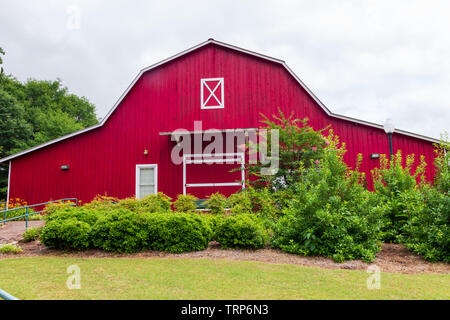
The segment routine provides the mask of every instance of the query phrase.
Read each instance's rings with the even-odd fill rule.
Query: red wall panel
[[[202,120],[203,129],[253,128],[260,126],[260,112],[267,115],[276,114],[279,107],[287,114],[294,111],[297,117],[308,117],[312,126],[317,130],[330,125],[347,145],[348,153],[344,156],[347,163],[353,166],[358,153],[362,153],[364,158],[362,169],[368,174],[379,162],[369,158],[371,153],[389,153],[387,137],[383,130],[328,116],[314,100],[297,82],[282,65],[219,46],[211,44],[191,52],[143,74],[103,126],[11,160],[10,198],[18,197],[33,203],[66,197],[76,197],[89,202],[96,194],[106,194],[122,198],[133,196],[135,192],[135,165],[140,164],[158,164],[158,189],[173,197],[182,192],[182,165],[174,165],[169,158],[174,144],[168,136],[161,136],[158,132],[166,132],[181,128],[193,130],[194,121]],[[205,110],[200,109],[200,78],[225,78],[225,108]],[[401,134],[394,134],[393,145],[395,150],[400,149],[405,153],[424,154],[428,163],[427,176],[431,180],[435,172],[432,163],[434,157],[432,143]],[[216,180],[229,180],[218,171]],[[59,168],[63,164],[68,164],[71,170],[63,171]],[[143,152],[146,148],[150,151],[146,157]]]

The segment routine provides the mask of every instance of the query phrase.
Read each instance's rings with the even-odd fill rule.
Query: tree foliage
[[[1,67],[0,80],[0,158],[10,155],[82,129],[98,122],[95,112],[95,106],[84,97],[79,97],[74,94],[69,93],[68,89],[62,85],[62,81],[59,79],[52,81],[29,79],[25,82],[18,81],[13,75],[5,75]],[[0,199],[6,196],[7,172],[5,165],[0,173]],[[0,67],[3,62],[4,49],[0,48]]]
[[[278,171],[273,175],[268,175],[262,174],[262,169],[269,167],[272,163],[263,163],[260,158],[258,163],[247,164],[245,169],[251,178],[250,183],[259,190],[268,187],[272,188],[276,190],[282,189],[292,184],[299,182],[300,178],[300,167],[309,167],[313,160],[318,160],[322,158],[324,154],[324,148],[328,142],[323,136],[323,132],[328,128],[316,131],[308,125],[308,118],[303,119],[295,118],[292,112],[287,118],[279,108],[279,115],[274,115],[270,118],[262,114],[263,120],[261,121],[262,125],[258,131],[259,141],[257,145],[253,142],[249,142],[248,149],[250,153],[261,151],[261,142],[266,142],[267,146],[267,158],[273,160],[278,161]],[[271,147],[275,132],[278,132],[279,146],[279,152],[278,156],[272,152]]]

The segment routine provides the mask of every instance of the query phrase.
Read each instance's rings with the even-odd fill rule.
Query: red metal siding
[[[77,197],[87,202],[97,194],[106,194],[122,198],[135,195],[135,165],[140,164],[158,164],[158,189],[173,197],[182,192],[182,165],[175,165],[169,160],[173,143],[168,136],[160,136],[158,132],[166,132],[181,128],[193,130],[194,121],[203,120],[203,130],[212,128],[221,129],[259,127],[260,114],[276,114],[279,106],[287,115],[293,110],[298,117],[308,117],[312,126],[317,129],[330,125],[347,145],[346,162],[353,166],[358,153],[362,153],[364,158],[362,170],[369,174],[379,161],[369,159],[370,153],[389,153],[387,137],[383,130],[328,116],[314,100],[287,71],[282,65],[219,46],[208,45],[143,74],[107,121],[104,126],[27,154],[11,160],[10,198],[20,197],[32,203],[65,197]],[[225,109],[200,110],[200,79],[221,77],[225,79]],[[430,142],[399,134],[394,134],[393,146],[395,151],[399,148],[405,153],[425,154],[428,165],[427,176],[431,180],[435,172],[432,166],[434,148]],[[63,164],[70,164],[70,170],[64,172],[59,168]],[[219,175],[215,178],[219,181],[228,179]],[[146,157],[143,153],[144,149],[150,150]]]

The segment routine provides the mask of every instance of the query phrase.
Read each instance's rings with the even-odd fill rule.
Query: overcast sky
[[[291,68],[333,112],[381,124],[388,117],[392,117],[398,128],[438,138],[442,132],[450,130],[450,1],[384,1],[344,0],[302,1],[193,1],[75,1],[61,1],[0,0],[0,46],[6,51],[4,69],[21,80],[31,78],[52,80],[60,77],[71,92],[86,97],[96,105],[98,116],[103,117],[141,69],[210,38],[215,39],[285,60]]]

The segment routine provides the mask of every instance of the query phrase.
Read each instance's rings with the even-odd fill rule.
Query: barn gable
[[[371,153],[387,153],[386,136],[381,125],[337,115],[331,112],[282,61],[210,39],[194,47],[142,70],[137,76],[103,120],[97,125],[35,147],[1,160],[10,162],[10,196],[23,198],[32,203],[75,196],[87,201],[97,194],[107,194],[123,198],[138,194],[139,180],[154,176],[155,184],[143,187],[161,191],[173,196],[183,192],[183,166],[171,163],[170,151],[174,144],[167,136],[162,134],[181,128],[194,131],[195,121],[202,121],[202,129],[238,129],[259,127],[260,113],[270,115],[278,112],[278,106],[287,113],[294,111],[297,117],[308,117],[312,126],[318,130],[330,124],[348,146],[346,162],[353,166],[357,153],[362,153],[365,159],[362,170],[368,173],[377,163],[373,160],[368,160]],[[406,153],[425,154],[430,164],[433,155],[432,143],[438,140],[398,130],[394,142],[394,149],[401,149]],[[210,168],[199,170],[200,175],[210,177],[214,183],[228,182],[231,178]],[[148,176],[139,177],[138,168],[142,169]],[[433,169],[429,165],[427,176],[433,177]],[[61,165],[69,165],[69,170],[61,171]],[[218,95],[211,97],[211,91]]]
[[[330,109],[325,106],[320,100],[292,70],[288,66],[283,60],[278,59],[228,44],[212,39],[208,39],[208,40],[195,46],[141,70],[132,82],[122,94],[114,105],[99,124],[87,128],[50,141],[10,156],[0,159],[0,163],[8,161],[14,158],[55,143],[92,130],[103,126],[116,109],[121,103],[133,87],[142,76],[149,71],[155,69],[205,46],[214,45],[251,55],[260,59],[282,65],[287,71],[323,110],[328,115],[332,117],[377,128],[382,129],[382,125],[367,121],[333,113]],[[433,138],[402,130],[397,129],[396,132],[402,134],[435,143],[439,143],[439,140]]]

